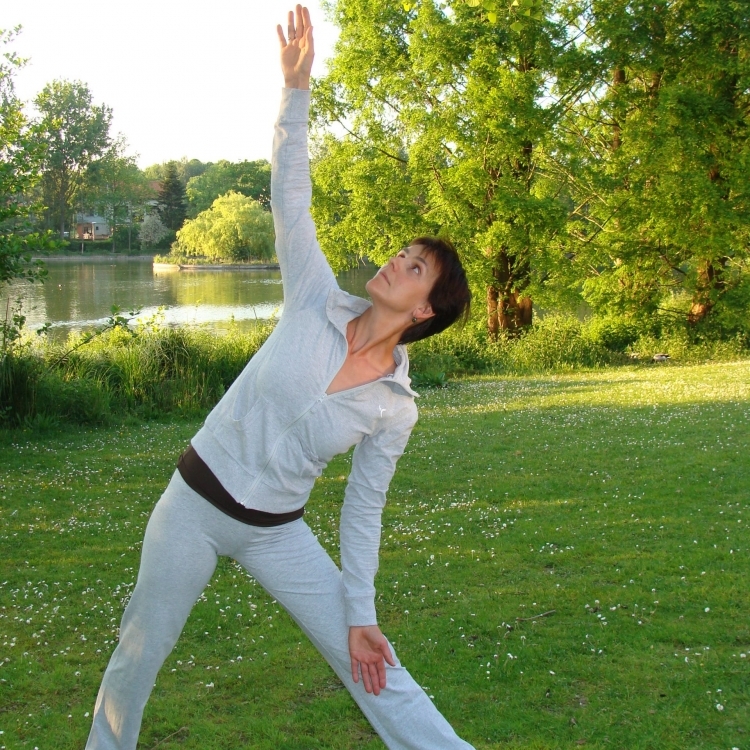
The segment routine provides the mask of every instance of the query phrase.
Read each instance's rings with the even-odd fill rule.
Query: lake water
[[[139,320],[145,320],[159,313],[164,323],[171,325],[184,324],[205,325],[218,330],[226,329],[233,321],[242,328],[251,328],[257,319],[267,319],[281,311],[283,294],[280,272],[271,270],[202,270],[196,271],[154,270],[151,260],[118,258],[99,260],[72,259],[47,262],[48,276],[43,284],[16,284],[10,290],[11,301],[22,296],[27,328],[36,329],[48,321],[51,325],[49,335],[58,341],[70,332],[95,327],[105,322],[114,304],[124,312],[140,307]],[[373,266],[365,266],[341,274],[338,278],[341,287],[352,294],[365,297],[365,284],[376,270]],[[5,316],[6,302],[4,293],[0,315]]]

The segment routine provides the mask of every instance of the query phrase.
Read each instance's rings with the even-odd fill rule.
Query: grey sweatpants
[[[264,528],[243,524],[224,514],[190,489],[176,471],[147,524],[137,583],[122,619],[119,642],[105,672],[96,703],[93,723],[86,750],[135,750],[143,711],[160,668],[176,642],[192,608],[214,572],[219,554],[236,559],[292,616],[340,678],[389,749],[464,750],[472,746],[461,740],[395,656],[396,667],[387,666],[387,687],[377,696],[366,693],[361,680],[354,684],[351,674],[341,573],[302,519],[278,527]]]

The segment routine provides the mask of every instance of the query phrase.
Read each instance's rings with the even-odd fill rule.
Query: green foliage
[[[635,6],[608,0],[590,2],[459,0],[447,3],[341,0],[332,6],[332,19],[342,28],[333,61],[314,89],[314,112],[322,128],[314,147],[314,208],[322,245],[337,270],[363,255],[379,262],[412,237],[423,232],[449,234],[460,248],[478,299],[487,301],[486,318],[491,338],[530,322],[530,298],[549,308],[575,309],[584,301],[603,317],[640,319],[639,326],[660,311],[671,310],[692,325],[713,317],[722,336],[749,330],[750,162],[747,134],[750,105],[750,17],[743,2],[669,3]]]
[[[114,309],[109,325],[99,332],[75,335],[60,346],[38,338],[16,347],[0,359],[0,420],[11,426],[23,425],[41,415],[64,422],[82,424],[100,422],[133,413],[148,417],[166,413],[191,414],[203,412],[214,405],[269,335],[273,325],[261,323],[249,334],[233,330],[220,337],[205,329],[171,328],[149,325],[128,328],[129,318]]]
[[[482,326],[474,324],[463,330],[449,329],[443,333],[410,345],[409,349],[412,368],[417,377],[445,373],[450,376],[477,372],[515,374],[562,372],[579,369],[593,369],[629,362],[629,358],[614,348],[610,348],[586,325],[569,316],[549,315],[537,320],[519,336],[504,335],[493,341]]]
[[[425,369],[414,373],[411,379],[413,388],[421,389],[426,388],[439,388],[447,386],[448,381],[444,371],[429,369]]]
[[[746,334],[737,334],[732,337],[721,338],[699,328],[684,326],[678,328],[666,329],[658,333],[643,331],[635,341],[629,345],[627,351],[634,360],[650,362],[656,353],[668,353],[670,363],[689,363],[724,362],[746,358],[750,349],[750,337]]]
[[[522,35],[510,29],[508,17],[489,25],[474,9],[461,2],[442,5],[428,0],[406,7],[386,0],[340,0],[333,8],[333,18],[342,31],[327,73],[314,87],[314,113],[320,126],[335,124],[340,136],[322,132],[315,141],[313,214],[319,229],[319,241],[336,269],[363,255],[379,263],[418,234],[446,234],[457,243],[478,299],[487,300],[486,312],[477,304],[475,310],[484,317],[491,337],[530,323],[530,305],[521,301],[534,280],[546,277],[546,256],[565,222],[566,210],[541,168],[563,107],[550,106],[548,92],[554,84],[555,62],[566,31],[545,3],[546,18],[529,25]]]
[[[204,211],[192,220],[188,220],[184,226],[177,234],[177,241],[174,248],[174,254],[201,256],[211,260],[228,261],[238,261],[254,259],[270,259],[274,252],[274,237],[273,220],[269,212],[264,210],[258,202],[241,194],[231,192],[214,200],[210,209]]]
[[[620,318],[608,317],[592,317],[585,327],[587,337],[611,351],[618,352],[625,352],[629,346],[635,342],[644,333],[653,333],[655,326],[638,325],[633,321]]]
[[[494,24],[498,22],[498,13],[505,11],[505,20],[511,30],[519,34],[531,25],[533,21],[543,21],[544,7],[541,0],[513,0],[506,7],[496,0],[464,0],[467,6],[480,9],[486,12],[486,18],[489,23]],[[405,10],[409,10],[412,4],[404,3]]]
[[[113,233],[112,245],[117,252],[129,252],[138,250],[140,247],[140,239],[139,234],[140,224],[133,223],[132,225],[128,224],[116,226]]]
[[[100,214],[107,218],[113,233],[112,248],[114,252],[119,246],[132,247],[133,239],[132,232],[118,233],[123,224],[132,224],[134,213],[142,214],[146,202],[156,197],[151,190],[144,174],[138,167],[134,158],[123,155],[125,144],[117,140],[104,155],[89,167],[83,192],[80,202],[92,209],[92,213]]]
[[[178,176],[183,185],[187,185],[189,180],[202,174],[211,166],[211,162],[204,163],[197,159],[188,159],[184,157],[178,161],[172,161],[151,165],[144,169],[144,175],[149,180],[154,180],[163,181],[166,175],[169,165],[175,165]]]
[[[149,214],[144,217],[142,224],[141,222],[139,233],[144,247],[161,247],[166,240],[172,236],[172,232],[166,227],[157,214]]]
[[[23,104],[16,98],[13,82],[14,73],[26,63],[9,50],[0,57],[0,288],[13,279],[42,280],[45,274],[43,264],[30,262],[32,253],[48,250],[54,246],[49,236],[33,231],[29,218],[39,207],[29,197],[38,179],[38,173],[44,157],[44,149],[23,111]],[[6,31],[0,30],[0,48],[12,43],[18,30]]]
[[[270,164],[265,160],[234,162],[222,160],[208,166],[203,173],[189,180],[186,187],[188,202],[188,216],[193,218],[203,211],[208,210],[217,198],[229,192],[236,192],[251,198],[259,203],[266,209],[270,209]]]
[[[176,163],[170,162],[166,165],[165,174],[159,191],[158,202],[158,212],[165,226],[173,231],[178,231],[183,226],[186,216],[186,198],[185,187],[178,175]]]
[[[750,355],[750,338],[745,333],[722,339],[713,330],[705,328],[693,329],[682,323],[656,318],[639,324],[627,319],[593,317],[584,322],[567,315],[551,314],[538,319],[518,337],[501,336],[495,341],[490,340],[485,329],[475,323],[462,330],[452,328],[439,335],[409,345],[410,364],[417,383],[420,379],[429,385],[440,373],[450,376],[479,372],[500,373],[512,375],[593,369],[626,364],[634,361],[649,363],[655,353],[668,353],[671,362],[690,363],[741,359]]]
[[[676,309],[692,325],[710,316],[721,320],[724,332],[750,328],[747,312],[750,233],[750,151],[746,137],[750,107],[750,16],[744,3],[710,1],[702,4],[661,2],[636,8],[605,0],[565,6],[563,12],[589,28],[573,65],[561,67],[559,85],[563,89],[584,77],[590,80],[588,95],[567,114],[560,131],[559,146],[549,162],[576,207],[571,216],[557,281],[581,288],[584,299],[599,313],[649,318],[659,309]]]
[[[112,117],[112,109],[105,105],[94,105],[91,92],[85,84],[79,81],[56,80],[45,86],[35,100],[35,105],[40,114],[37,131],[45,150],[43,166],[43,189],[49,227],[56,227],[62,240],[75,203],[81,195],[89,168],[107,153],[113,143],[109,133]]]
[[[750,362],[728,366],[646,367],[542,377],[471,378],[447,388],[422,392],[420,418],[388,492],[376,585],[378,620],[403,663],[462,737],[478,750],[571,750],[579,747],[675,750],[744,747],[750,716],[747,694],[748,625],[750,472],[746,469],[746,447],[750,441]],[[136,581],[144,529],[181,453],[201,424],[202,415],[192,420],[129,421],[108,427],[50,430],[50,418],[29,420],[29,429],[0,432],[4,573],[0,583],[7,659],[3,667],[4,745],[42,747],[54,736],[56,749],[84,747],[97,688],[115,646],[121,614]],[[198,600],[151,694],[139,741],[143,748],[290,750],[382,750],[382,744],[328,666],[280,605],[231,559],[221,558],[209,586]],[[349,458],[334,458],[314,487],[304,517],[322,545],[337,560],[339,520]]]

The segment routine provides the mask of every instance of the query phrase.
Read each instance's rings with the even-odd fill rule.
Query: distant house
[[[162,183],[160,180],[149,180],[148,185],[149,189],[154,196],[152,199],[145,201],[145,205],[147,205],[155,209],[158,209],[159,203],[158,199],[161,191]]]
[[[76,223],[75,238],[82,240],[91,240],[106,239],[111,236],[111,231],[107,220],[100,216],[94,215],[77,214],[76,219]]]

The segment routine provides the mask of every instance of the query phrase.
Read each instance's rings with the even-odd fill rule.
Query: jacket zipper
[[[375,384],[375,383],[390,379],[388,375],[377,380],[347,389],[331,394],[324,393],[316,399],[305,409],[279,434],[267,459],[245,497],[249,497],[252,495],[273,458],[282,439],[292,427],[305,417],[316,405],[326,400],[342,394],[348,394]]]
[[[341,394],[348,394],[375,384],[382,381],[390,380],[395,382],[392,375],[387,375],[370,382],[331,394],[324,393],[316,399],[302,412],[279,434],[267,459],[263,465],[259,473],[245,497],[249,498],[253,493],[260,482],[275,454],[282,439],[292,427],[304,417],[316,404]]]
[[[318,398],[314,401],[301,413],[291,422],[287,426],[278,436],[268,457],[261,469],[256,479],[253,483],[245,497],[250,497],[259,483],[267,468],[273,458],[282,439],[292,427],[304,417],[313,407],[324,399],[325,395]]]

